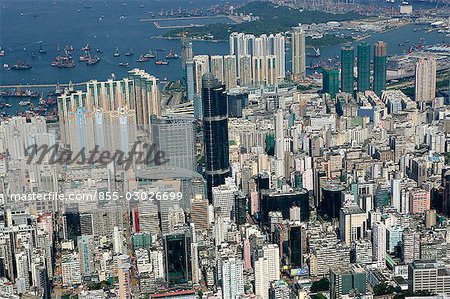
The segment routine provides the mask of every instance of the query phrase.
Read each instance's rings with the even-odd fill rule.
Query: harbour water
[[[70,81],[83,82],[92,79],[105,80],[113,74],[120,78],[126,75],[127,70],[138,67],[162,79],[175,80],[181,78],[181,60],[170,60],[169,65],[155,65],[153,60],[146,62],[136,62],[140,55],[158,49],[165,49],[157,53],[163,58],[170,49],[180,54],[180,40],[156,38],[168,29],[157,29],[152,22],[143,22],[139,19],[150,18],[150,12],[156,13],[163,9],[191,8],[210,6],[214,1],[202,0],[188,2],[183,0],[159,1],[127,0],[94,0],[90,2],[74,0],[0,0],[0,45],[7,54],[0,58],[0,85],[66,83]],[[365,40],[370,43],[380,40],[387,42],[389,54],[400,54],[408,50],[411,44],[417,44],[422,36],[425,44],[441,43],[445,35],[435,32],[425,32],[422,26],[410,25],[384,33],[373,34]],[[229,49],[228,42],[224,41],[215,42],[195,41],[193,50],[195,54],[228,54]],[[50,66],[55,57],[62,54],[65,45],[72,45],[75,50],[73,54],[77,67],[63,69]],[[84,53],[80,49],[88,43],[94,52],[98,47],[103,53],[94,53],[102,59],[99,63],[89,66],[82,62],[78,62],[78,57]],[[307,65],[330,57],[335,57],[340,54],[340,45],[321,48],[321,58],[308,58]],[[18,61],[32,63],[32,69],[20,71],[11,70],[1,67],[5,64],[12,66]],[[171,25],[185,25],[187,20],[170,20]],[[116,47],[121,51],[120,57],[114,57],[113,53]],[[48,53],[39,54],[40,42]],[[131,49],[135,54],[129,57],[123,54]],[[290,69],[290,51],[287,55],[287,69]],[[119,66],[119,63],[128,63],[129,68]],[[206,23],[211,23],[211,19],[204,19]],[[201,18],[191,22],[200,23]],[[58,45],[62,52],[57,52]],[[403,46],[397,45],[403,42]]]

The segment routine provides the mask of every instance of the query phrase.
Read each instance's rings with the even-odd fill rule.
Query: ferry
[[[10,68],[13,70],[27,70],[32,68],[31,64],[20,62],[18,62]]]
[[[157,65],[168,65],[169,63],[169,61],[165,60],[156,60],[155,63]]]
[[[118,48],[116,47],[115,51],[113,55],[115,57],[119,57],[120,56],[120,52]]]
[[[138,62],[145,62],[149,60],[149,59],[144,56],[145,55],[140,55],[139,59],[135,61]]]

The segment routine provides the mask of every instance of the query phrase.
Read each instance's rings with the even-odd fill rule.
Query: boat
[[[138,62],[145,62],[149,60],[149,58],[147,58],[143,55],[141,54],[138,60],[135,61]]]
[[[129,63],[128,62],[124,63],[125,62],[121,62],[120,61],[119,66],[124,67],[129,67]]]
[[[26,106],[31,104],[31,102],[29,101],[20,101],[18,104],[21,106]]]
[[[90,47],[89,44],[86,44],[86,46],[81,48],[81,50],[87,52],[85,51],[90,51]]]
[[[98,48],[96,50],[97,53],[103,53],[103,51]]]
[[[20,62],[18,62],[10,68],[13,70],[27,70],[32,68],[31,64]]]
[[[89,56],[89,58],[87,62],[85,63],[88,65],[93,65],[97,64],[100,60],[101,59],[97,56]]]
[[[40,46],[39,53],[41,54],[45,54],[46,52],[46,50],[42,47],[42,43]]]
[[[113,55],[115,57],[119,57],[120,56],[120,52],[118,48],[116,47],[115,51]]]
[[[12,104],[6,103],[4,104],[6,108],[10,108],[13,106],[11,105]]]
[[[0,49],[0,57],[4,57],[6,55],[4,50]]]
[[[169,63],[169,61],[165,60],[156,60],[155,63],[157,65],[168,65]]]
[[[36,56],[36,55],[33,51],[31,54],[31,58],[35,58]]]
[[[178,54],[171,50],[170,50],[166,56],[166,59],[177,59],[179,58]]]
[[[133,49],[130,49],[129,51],[125,53],[125,56],[133,56],[134,54]]]
[[[58,44],[56,51],[57,49],[57,52],[60,52],[60,46]]]
[[[320,49],[321,48],[318,48],[312,47],[313,51],[311,54],[311,52],[307,52],[307,56],[310,57],[320,57],[321,54]]]
[[[150,51],[148,53],[144,54],[144,58],[149,58],[147,59],[156,58],[156,55],[154,54]]]
[[[161,51],[161,52],[166,50],[162,48],[157,48],[156,51]]]

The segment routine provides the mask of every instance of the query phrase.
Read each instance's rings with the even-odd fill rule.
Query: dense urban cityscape
[[[409,2],[341,0],[213,1],[137,1],[81,1],[69,5],[74,15],[96,14],[103,9],[121,10],[109,26],[121,27],[121,21],[156,28],[153,36],[144,40],[146,52],[134,44],[96,48],[101,36],[81,48],[63,44],[41,41],[23,46],[5,32],[17,28],[1,18],[16,13],[13,19],[19,26],[29,18],[45,21],[45,4],[54,10],[61,9],[61,1],[29,3],[15,7],[14,1],[0,0],[0,143],[0,298],[127,299],[161,298],[182,299],[357,299],[450,298],[450,4],[449,0]],[[117,42],[127,35],[139,42],[138,33],[125,31],[124,36],[111,35]],[[95,23],[109,22],[106,11]],[[124,13],[131,5],[138,13],[132,16]],[[381,37],[394,31],[387,41]]]

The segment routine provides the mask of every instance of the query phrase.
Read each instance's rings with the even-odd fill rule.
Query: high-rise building
[[[302,227],[298,225],[290,225],[289,230],[289,257],[290,265],[294,268],[298,268],[302,267],[303,263],[302,254],[302,241],[301,243],[302,237],[301,239],[302,231]]]
[[[209,56],[207,55],[197,55],[193,57],[193,60],[195,64],[194,70],[195,78],[195,91],[196,95],[201,95],[202,89],[202,79],[203,75],[210,72],[209,60]]]
[[[226,86],[227,90],[228,90],[237,86],[237,73],[236,66],[237,68],[236,56],[234,55],[225,55],[224,58],[224,82]]]
[[[253,78],[252,76],[253,85],[255,86],[264,85],[265,83],[265,60],[263,56],[253,56],[252,59],[252,72]]]
[[[349,205],[342,208],[341,207],[339,220],[340,224],[340,239],[345,242],[347,246],[350,246],[352,242],[364,238],[367,227],[367,214],[360,207],[356,205]]]
[[[273,37],[273,52],[269,53],[276,57],[276,61],[275,64],[276,70],[277,80],[282,80],[285,78],[286,70],[285,63],[286,65],[285,42],[285,37],[283,34],[279,33]]]
[[[269,295],[269,279],[267,274],[270,273],[268,266],[268,259],[264,258],[265,257],[261,257],[255,261],[255,295],[263,299],[268,299]]]
[[[131,265],[130,261],[129,256],[125,255],[121,255],[117,257],[118,276],[119,294],[119,299],[130,299],[132,298],[131,293],[131,286],[132,288],[131,279]]]
[[[94,272],[94,239],[92,235],[83,235],[79,237],[77,243],[79,255],[81,275],[84,277],[90,277]]]
[[[191,246],[192,238],[191,233],[187,230],[181,230],[179,231],[164,235],[165,263],[166,279],[169,284],[173,285],[186,283],[192,279],[191,258]]]
[[[223,56],[221,55],[211,55],[210,58],[211,74],[212,73],[216,79],[223,83],[225,83],[224,78],[224,69]]]
[[[386,89],[387,67],[387,45],[382,41],[378,41],[374,47],[374,60],[373,83],[373,90],[376,94],[381,97],[382,91]]]
[[[242,55],[240,56],[239,57],[239,62],[238,64],[241,71],[239,77],[239,84],[241,87],[245,87],[253,85],[252,84],[253,77],[252,70],[252,59],[251,55]]]
[[[181,45],[181,60],[182,68],[184,76],[185,76],[186,68],[187,61],[192,60],[193,56],[193,46],[192,41],[189,37],[188,39],[184,33],[182,34]]]
[[[304,30],[300,27],[293,27],[292,30],[292,73],[295,79],[300,79],[306,76],[306,53],[305,38],[305,34]]]
[[[372,246],[373,254],[373,258],[374,262],[376,262],[378,267],[380,268],[384,268],[386,264],[385,257],[386,259],[386,227],[383,223],[379,222],[375,222],[372,226],[372,240],[373,248]]]
[[[168,161],[165,165],[177,168],[195,171],[196,169],[195,152],[195,133],[193,119],[188,117],[168,116],[163,117],[151,117],[151,134],[153,143],[156,147],[156,149],[165,153],[165,157]]]
[[[228,175],[230,170],[229,165],[228,128],[227,108],[226,101],[225,87],[221,83],[217,81],[212,74],[208,73],[203,76],[202,81],[203,120],[204,130],[204,137],[205,151],[206,169],[207,183],[208,199],[212,201],[212,188],[225,183],[225,179]]]
[[[242,260],[237,258],[232,257],[222,261],[222,285],[223,299],[232,299],[239,298],[239,295],[244,294],[244,287],[243,266],[244,264]]]
[[[341,92],[353,93],[354,87],[354,48],[349,46],[341,47]]]
[[[238,189],[234,182],[232,178],[225,178],[225,184],[212,188],[212,199],[213,205],[216,210],[216,215],[219,215],[224,218],[230,218],[232,209],[234,204],[235,194],[238,190]]]
[[[357,91],[362,92],[370,90],[370,45],[367,43],[360,43],[357,48],[357,72],[358,76],[357,83]]]
[[[275,55],[267,55],[266,57],[265,55],[264,65],[265,83],[268,85],[273,85],[277,82],[278,78],[277,74],[276,57]]]
[[[332,100],[333,99],[334,99],[339,91],[339,70],[335,69],[325,68],[323,71],[323,92],[329,93]]]
[[[208,230],[210,226],[209,223],[209,204],[208,200],[203,198],[201,194],[197,194],[192,198],[191,202],[191,206],[190,213],[191,220],[195,225],[195,229],[199,231]]]
[[[242,111],[248,104],[248,93],[240,90],[238,90],[232,91],[234,90],[227,92],[228,117],[231,118],[237,118],[242,117]]]
[[[195,64],[193,60],[187,60],[185,65],[186,71],[186,81],[187,95],[187,99],[190,101],[194,100],[194,97],[196,93],[195,84]]]
[[[411,214],[415,214],[424,213],[428,210],[430,209],[430,192],[423,189],[417,188],[415,188],[409,191],[409,205],[410,203],[409,211]]]
[[[265,275],[267,276],[269,284],[270,283],[280,279],[280,251],[278,245],[274,244],[269,244],[264,246],[263,246],[262,250],[263,252],[263,256],[268,262],[268,270]]]
[[[360,266],[356,265],[351,268],[349,267],[334,266],[330,267],[330,299],[337,299],[342,298],[342,296],[350,293],[350,291],[355,291],[363,294],[367,291],[366,280],[366,274],[365,270]]]
[[[415,98],[416,102],[423,103],[428,103],[432,101],[435,97],[436,93],[436,60],[432,56],[419,58],[416,64],[415,75]]]
[[[427,261],[415,261],[409,264],[408,273],[408,288],[411,293],[415,293],[421,291],[426,291],[430,292],[434,294],[439,294],[450,295],[450,271],[444,264],[440,264],[435,262]]]

